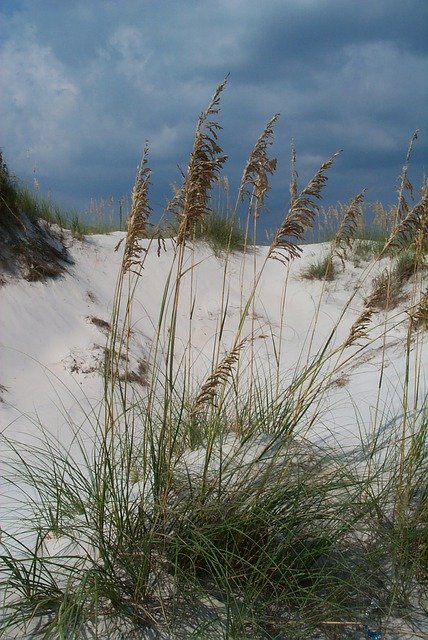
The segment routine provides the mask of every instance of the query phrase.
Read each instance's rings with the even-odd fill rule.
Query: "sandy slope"
[[[84,429],[90,449],[94,425],[91,409],[98,409],[103,392],[102,365],[116,279],[121,260],[121,251],[113,250],[123,233],[89,237],[84,242],[68,239],[70,253],[75,263],[62,278],[42,283],[11,279],[0,289],[0,432],[27,445],[40,436],[40,425],[66,446],[72,443],[74,429]],[[260,381],[271,372],[274,355],[272,336],[279,337],[282,323],[282,360],[280,376],[281,385],[285,387],[299,368],[323,345],[331,330],[339,322],[333,344],[342,344],[359,312],[375,271],[363,277],[364,265],[358,268],[349,263],[337,279],[327,284],[300,279],[300,271],[328,249],[322,245],[305,246],[301,259],[294,261],[288,269],[278,261],[269,260],[263,273],[254,305],[242,331],[244,337],[254,325],[256,339],[243,355],[243,372],[252,347],[257,355],[255,371]],[[382,356],[383,339],[375,341],[332,376],[328,394],[321,399],[321,415],[308,432],[307,420],[301,424],[301,432],[314,441],[334,438],[341,447],[356,447],[361,441],[361,435],[375,429],[390,429],[389,419],[402,413],[401,389],[406,371],[406,334],[405,313],[396,308],[387,321],[382,313],[374,318],[373,336],[380,335],[387,327],[386,348]],[[206,245],[199,245],[185,254],[188,272],[182,281],[182,303],[179,310],[177,362],[188,341],[191,308],[192,349],[191,358],[195,383],[204,379],[210,370],[214,338],[219,326],[225,261],[215,257]],[[157,320],[165,284],[172,260],[171,244],[159,258],[154,245],[148,249],[144,272],[136,289],[131,346],[131,365],[135,371],[150,366],[150,349],[156,334]],[[226,276],[227,310],[223,344],[225,352],[230,348],[239,321],[242,302],[251,290],[255,257],[236,253],[230,257]],[[17,522],[17,511],[10,512],[14,497],[9,486],[6,493],[1,481],[0,526],[6,528]],[[426,353],[413,350],[412,357],[422,362],[422,388],[428,363]],[[359,348],[351,346],[337,357],[345,362]],[[259,247],[255,258],[260,267],[266,255],[267,247]],[[199,464],[196,452],[188,456],[188,464]],[[384,374],[379,395],[379,372],[383,358]],[[146,387],[138,381],[132,384],[143,395]],[[286,282],[285,306],[280,300]],[[5,453],[0,451],[0,473]]]
[[[35,429],[34,418],[64,441],[69,437],[68,415],[79,425],[90,405],[96,405],[102,396],[102,379],[99,374],[106,337],[104,323],[110,320],[112,301],[121,255],[113,249],[123,234],[117,232],[109,235],[93,236],[82,242],[70,240],[70,251],[75,261],[67,275],[55,281],[30,283],[22,280],[11,281],[1,289],[0,342],[0,383],[4,388],[0,405],[0,426],[7,434],[26,439]],[[362,308],[362,299],[375,272],[370,274],[361,290],[354,292],[363,270],[351,265],[332,283],[302,280],[299,276],[302,267],[326,250],[321,244],[304,247],[303,257],[293,262],[289,270],[277,261],[269,260],[260,283],[254,311],[256,332],[254,348],[258,355],[258,375],[273,362],[272,333],[278,336],[281,319],[281,291],[287,277],[281,379],[285,385],[295,371],[297,362],[304,363],[315,315],[318,323],[311,347],[312,354],[321,346],[339,317],[350,296],[355,296],[340,323],[335,340],[338,345],[347,335],[350,327]],[[334,379],[324,422],[319,424],[318,435],[330,429],[339,440],[355,440],[355,412],[352,402],[356,403],[362,428],[369,429],[373,421],[373,408],[376,403],[382,342],[376,342]],[[207,245],[200,245],[187,255],[188,266],[196,265],[193,271],[194,309],[192,323],[192,354],[195,377],[202,379],[210,369],[213,340],[220,316],[223,262],[212,255]],[[135,296],[133,349],[135,358],[146,361],[155,332],[164,284],[171,262],[171,249],[157,258],[156,248],[152,245]],[[405,325],[392,328],[387,338],[388,349],[381,403],[389,412],[395,400],[399,403],[399,392],[405,369]],[[242,255],[231,256],[227,280],[228,306],[224,345],[225,352],[230,346],[240,315],[241,294],[252,289],[253,257],[247,255],[243,284],[241,288]],[[182,302],[178,324],[178,338],[185,344],[188,338],[190,306],[190,271],[182,285]],[[258,264],[262,262],[267,248],[260,247],[257,253]],[[392,324],[403,318],[394,309]],[[250,317],[241,335],[246,335],[251,327]],[[382,323],[384,315],[378,314],[374,323]]]
[[[98,407],[103,394],[102,366],[107,324],[110,320],[113,296],[123,248],[114,250],[123,233],[88,237],[84,242],[68,238],[69,250],[74,262],[64,277],[46,282],[30,282],[20,279],[11,280],[1,288],[0,337],[0,383],[2,389],[0,407],[0,429],[7,437],[28,443],[40,436],[40,425],[66,446],[71,442],[75,428],[87,430],[89,447],[94,425],[90,409]],[[292,262],[289,269],[276,260],[269,260],[261,278],[255,302],[241,335],[249,335],[254,315],[255,341],[243,353],[243,370],[253,348],[257,356],[256,374],[260,381],[271,372],[274,355],[272,335],[278,338],[283,321],[282,345],[281,386],[285,387],[308,357],[308,349],[314,355],[343,314],[333,343],[340,344],[346,337],[352,324],[362,309],[362,300],[376,272],[363,277],[363,266],[356,268],[350,263],[337,279],[328,283],[304,280],[299,277],[301,270],[328,249],[322,245],[307,245],[301,258]],[[401,415],[401,387],[405,373],[405,324],[396,324],[407,317],[395,309],[391,314],[381,392],[378,399],[379,370],[382,362],[382,340],[375,341],[345,367],[333,375],[328,395],[322,399],[322,413],[308,433],[306,423],[301,425],[302,433],[313,439],[332,437],[345,447],[360,444],[361,434],[388,424],[389,415]],[[209,374],[214,340],[219,324],[225,262],[214,256],[207,245],[202,244],[187,250],[186,264],[190,269],[182,281],[177,333],[177,363],[188,341],[190,310],[192,306],[192,369],[196,384]],[[133,313],[132,364],[137,372],[139,363],[146,365],[155,334],[163,292],[173,253],[171,243],[159,258],[154,244],[149,248],[143,274],[137,286]],[[253,280],[254,256],[237,253],[230,257],[226,276],[227,312],[223,343],[225,352],[230,349],[239,321],[241,304],[251,290]],[[384,314],[378,314],[374,320],[373,336],[384,331]],[[256,253],[257,266],[263,262],[267,249],[261,246]],[[350,347],[341,356],[345,361],[358,347]],[[286,292],[283,320],[281,298],[285,282]],[[146,388],[137,384],[137,392],[144,393]]]

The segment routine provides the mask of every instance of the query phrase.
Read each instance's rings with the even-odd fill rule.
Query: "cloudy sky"
[[[272,154],[279,160],[268,201],[267,228],[280,222],[288,201],[290,142],[296,141],[300,184],[311,177],[322,161],[343,148],[331,172],[324,202],[346,201],[366,186],[368,201],[394,202],[396,183],[413,130],[421,130],[414,152],[411,176],[418,185],[427,169],[428,135],[428,0],[205,0],[2,0],[0,4],[0,145],[10,169],[31,183],[34,169],[42,191],[64,206],[85,210],[91,198],[119,197],[129,193],[145,140],[150,141],[150,164],[153,171],[151,198],[153,209],[161,212],[170,195],[170,184],[180,181],[177,165],[186,166],[197,116],[207,104],[216,85],[230,72],[229,82],[222,96],[220,121],[223,126],[219,142],[229,157],[225,170],[233,186],[238,181],[247,156],[269,117],[280,111]]]

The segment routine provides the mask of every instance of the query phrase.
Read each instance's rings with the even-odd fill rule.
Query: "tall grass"
[[[423,271],[417,267],[411,277],[412,287],[406,341],[407,375],[402,388],[402,411],[386,424],[388,415],[378,415],[373,432],[355,419],[355,431],[361,430],[362,446],[350,452],[326,441],[316,446],[308,436],[320,418],[334,380],[374,345],[386,350],[388,303],[384,319],[377,317],[373,297],[368,298],[345,339],[340,324],[356,297],[354,292],[322,345],[316,347],[317,311],[307,352],[290,378],[283,376],[281,337],[271,326],[272,358],[266,371],[257,360],[255,323],[248,318],[270,265],[275,261],[287,277],[289,263],[301,257],[300,243],[320,212],[319,200],[335,155],[324,163],[300,192],[297,185],[296,154],[293,150],[290,207],[265,254],[253,260],[257,247],[244,246],[253,269],[232,334],[224,330],[228,313],[230,254],[225,255],[217,333],[205,379],[194,379],[193,368],[199,354],[193,335],[193,310],[196,304],[194,238],[211,217],[210,194],[225,160],[218,138],[221,128],[217,121],[223,82],[198,120],[187,172],[170,208],[177,217],[178,231],[163,293],[151,352],[148,388],[138,395],[120,364],[128,359],[136,287],[152,286],[145,277],[146,260],[167,247],[155,239],[143,241],[150,223],[148,147],[137,173],[122,260],[114,295],[110,334],[106,351],[103,411],[86,416],[93,426],[93,451],[78,431],[74,435],[78,456],[42,432],[40,443],[23,452],[18,444],[2,438],[10,453],[6,482],[21,492],[26,525],[24,532],[3,532],[0,583],[5,596],[0,625],[3,634],[28,633],[36,624],[41,637],[82,638],[86,632],[98,637],[115,625],[123,635],[157,630],[166,637],[235,638],[297,638],[380,637],[397,628],[397,618],[411,617],[417,596],[426,596],[427,562],[427,411],[420,377],[424,335],[416,318],[422,304]],[[273,116],[247,162],[242,185],[249,187],[247,227],[256,224],[275,163],[266,153],[273,136]],[[405,236],[422,262],[427,202],[424,198],[396,222],[378,255],[360,277],[359,289],[390,247]],[[332,249],[344,263],[356,231],[358,196],[347,209]],[[179,317],[189,308],[187,337],[183,338]],[[415,367],[415,402],[411,404],[411,367]],[[278,296],[285,306],[286,294],[278,285]],[[403,320],[392,315],[392,328]],[[233,248],[231,231],[226,244]]]

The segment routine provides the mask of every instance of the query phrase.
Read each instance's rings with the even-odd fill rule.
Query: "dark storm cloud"
[[[369,43],[391,42],[399,49],[419,55],[426,55],[428,51],[427,26],[428,22],[428,4],[424,2],[396,2],[390,0],[373,2],[345,2],[341,0],[313,3],[295,3],[291,6],[277,6],[276,11],[262,14],[248,33],[246,45],[248,54],[245,73],[254,78],[254,74],[274,80],[280,74],[296,79],[295,71],[308,67],[309,80],[323,64],[328,64],[331,71],[341,67],[348,46]],[[256,62],[263,58],[268,64],[262,68]],[[304,82],[304,78],[300,78],[300,84]]]
[[[220,141],[229,157],[226,171],[235,185],[250,150],[269,117],[279,110],[282,114],[276,130],[276,143],[271,152],[280,159],[269,200],[273,220],[280,220],[288,195],[288,162],[290,139],[296,139],[301,182],[312,176],[318,164],[338,149],[345,149],[332,170],[326,200],[345,200],[367,185],[369,199],[393,200],[396,181],[413,129],[422,128],[414,155],[412,173],[418,182],[426,165],[427,138],[428,5],[425,0],[384,0],[355,2],[351,0],[191,0],[135,1],[97,0],[68,3],[51,0],[4,0],[0,10],[2,14],[1,78],[2,147],[11,166],[20,175],[30,177],[36,165],[41,183],[63,202],[83,208],[90,197],[120,196],[129,191],[144,141],[149,138],[153,173],[152,199],[156,208],[161,209],[170,194],[170,183],[180,180],[177,163],[185,167],[197,116],[206,105],[213,90],[230,70],[231,76],[223,96],[220,120],[224,127]]]

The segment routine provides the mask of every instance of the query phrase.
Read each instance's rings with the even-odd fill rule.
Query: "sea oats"
[[[418,238],[418,242],[423,245],[428,235],[428,191],[425,191],[420,201],[409,210],[404,218],[396,224],[381,253],[385,253],[389,248],[402,248],[409,245]]]
[[[232,368],[238,361],[240,353],[248,338],[244,338],[226,354],[202,386],[191,411],[191,416],[194,417],[199,413],[206,404],[212,402],[216,396],[218,391],[218,387],[223,383],[225,383],[232,372]]]
[[[321,191],[327,180],[325,173],[330,167],[337,156],[340,152],[336,152],[330,159],[323,163],[312,179],[298,195],[292,199],[291,205],[282,225],[278,230],[269,248],[268,257],[274,258],[284,263],[299,256],[301,252],[301,248],[295,242],[304,240],[305,231],[313,226],[314,219],[319,210],[319,205],[316,201],[321,198]]]
[[[268,148],[273,142],[273,128],[279,117],[279,113],[276,113],[268,122],[265,128],[259,137],[247,161],[242,177],[238,197],[242,200],[245,195],[255,198],[255,216],[258,217],[265,200],[266,195],[269,188],[269,183],[268,174],[272,174],[276,170],[277,159],[268,157]]]
[[[290,206],[292,206],[298,196],[298,175],[296,165],[296,149],[293,141],[291,148],[291,169],[290,192]]]
[[[132,271],[134,267],[141,265],[141,256],[146,250],[141,247],[139,241],[142,238],[146,237],[147,226],[147,222],[152,211],[148,201],[148,191],[150,183],[151,172],[147,165],[148,147],[146,143],[144,150],[142,159],[138,169],[132,193],[132,207],[130,216],[128,222],[128,227],[122,268],[124,272]]]
[[[404,165],[398,181],[398,186],[397,190],[398,194],[397,221],[398,222],[404,219],[409,211],[409,206],[404,195],[405,191],[408,191],[413,200],[413,187],[408,177],[408,170],[414,142],[418,139],[419,130],[415,130],[409,143]]]
[[[228,156],[222,155],[222,150],[217,141],[217,132],[222,128],[216,121],[208,119],[219,113],[220,95],[227,83],[227,78],[217,88],[208,107],[199,117],[195,133],[194,142],[183,186],[176,191],[172,201],[167,207],[178,215],[179,221],[179,228],[176,241],[178,245],[184,244],[191,233],[196,223],[201,222],[210,211],[209,204],[210,191],[214,182],[218,179],[218,175]]]
[[[345,268],[345,252],[347,247],[349,248],[362,217],[362,204],[366,190],[364,190],[353,198],[346,207],[338,230],[332,242],[333,253],[337,255],[341,261],[343,268]]]
[[[353,324],[351,328],[347,339],[344,344],[345,348],[354,344],[360,339],[367,338],[367,331],[371,321],[372,317],[376,311],[376,309],[372,302],[370,298],[368,298],[365,303],[364,309],[357,319]]]
[[[428,288],[421,296],[418,302],[409,312],[409,316],[412,328],[421,328],[428,329]]]

